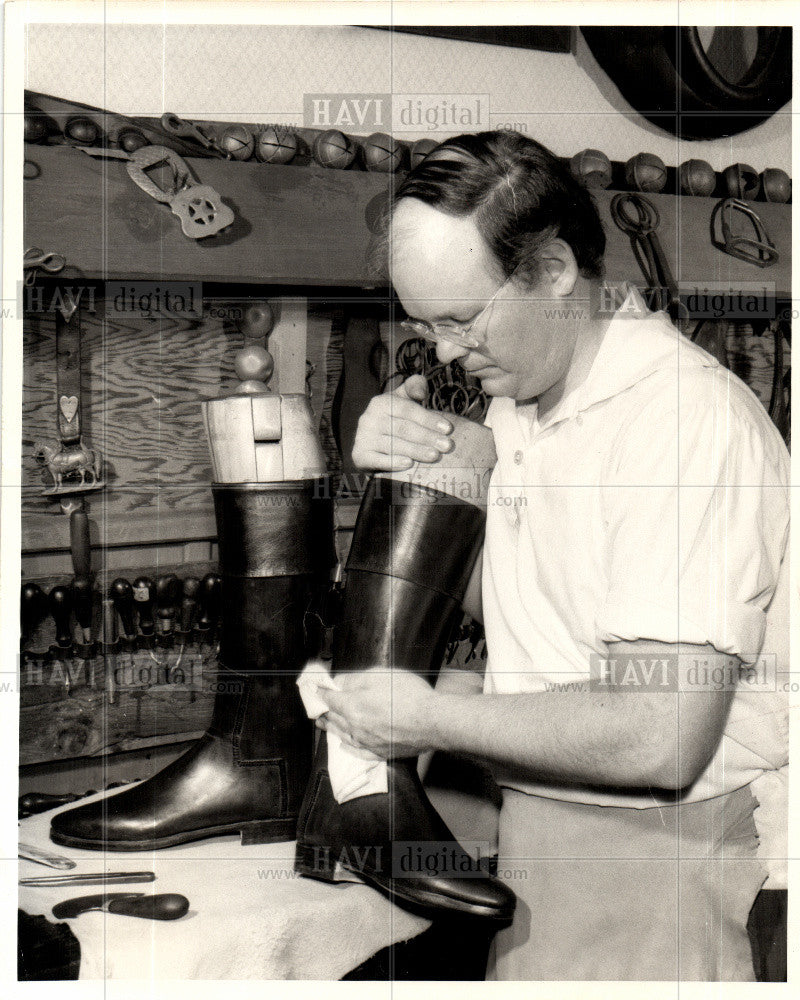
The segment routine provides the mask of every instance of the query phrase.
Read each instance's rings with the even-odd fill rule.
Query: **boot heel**
[[[326,847],[320,847],[307,844],[298,843],[296,849],[294,869],[299,874],[329,882],[336,881],[335,862],[331,857],[330,849]]]
[[[240,832],[242,846],[272,843],[295,840],[297,833],[296,827],[297,821],[295,817],[289,818],[247,822],[241,825]]]

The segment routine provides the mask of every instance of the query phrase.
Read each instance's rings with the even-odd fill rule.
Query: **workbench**
[[[81,946],[80,979],[189,980],[338,980],[382,949],[420,934],[428,928],[431,921],[398,908],[377,891],[361,883],[328,884],[298,876],[293,872],[294,842],[243,847],[236,836],[209,839],[154,852],[109,853],[58,847],[49,840],[49,826],[56,809],[20,821],[19,841],[76,860],[75,873],[103,871],[154,871],[157,880],[149,884],[107,886],[106,892],[180,893],[190,899],[189,913],[176,921],[157,921],[98,912],[85,913],[68,921]],[[41,914],[53,922],[52,907],[60,901],[104,891],[102,886],[74,886],[44,889],[19,886],[19,907],[32,915]],[[20,878],[62,874],[30,861],[19,860]]]

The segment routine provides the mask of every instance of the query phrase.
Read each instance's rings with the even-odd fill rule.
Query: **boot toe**
[[[122,792],[59,813],[51,819],[50,837],[55,843],[89,849],[130,850],[145,848],[160,832],[157,812],[152,803],[143,802],[144,796],[138,793],[138,784]]]
[[[103,841],[105,821],[107,817],[103,801],[98,801],[62,811],[51,819],[50,836],[54,842],[68,844],[79,841]]]
[[[497,923],[511,923],[516,905],[516,896],[510,888],[498,879],[485,872],[465,877],[435,875],[418,878],[392,879],[391,893],[409,902],[427,909],[483,918]]]
[[[499,919],[512,918],[516,904],[516,896],[508,886],[498,879],[487,873],[463,879],[432,879],[430,883],[431,890],[458,903],[463,904],[465,908],[488,915],[493,913]]]

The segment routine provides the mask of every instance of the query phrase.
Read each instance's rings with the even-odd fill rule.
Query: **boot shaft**
[[[284,674],[293,682],[306,660],[316,652],[310,645],[312,635],[319,634],[310,619],[328,580],[335,557],[333,538],[333,506],[326,478],[285,483],[214,485],[213,490],[218,531],[223,619],[220,640],[220,664],[228,669],[254,674]]]
[[[244,767],[279,763],[288,811],[297,810],[309,772],[313,746],[313,724],[306,716],[295,680],[308,659],[316,654],[314,612],[334,561],[332,500],[326,479],[278,483],[213,485],[218,532],[222,614],[216,699],[209,734],[232,741],[235,763]]]
[[[363,499],[348,559],[342,619],[336,630],[334,649],[334,671],[360,670],[380,664],[408,669],[429,677],[438,670],[452,626],[482,544],[485,521],[484,510],[439,491],[386,478],[372,478]]]

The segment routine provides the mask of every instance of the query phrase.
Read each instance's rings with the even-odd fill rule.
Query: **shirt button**
[[[523,453],[521,450],[517,450],[514,454],[514,462],[518,465],[522,464],[523,460]]]
[[[583,420],[582,415],[578,414],[576,420],[578,426],[581,427],[583,424]]]

